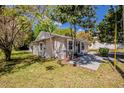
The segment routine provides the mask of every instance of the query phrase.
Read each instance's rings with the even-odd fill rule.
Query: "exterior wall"
[[[124,44],[118,44],[118,48],[120,49],[124,48]]]
[[[52,48],[52,44],[50,40],[51,39],[47,39],[46,41],[45,39],[45,57],[48,58],[53,57]],[[53,40],[52,39],[52,41],[53,41]]]
[[[39,56],[39,44],[33,44],[33,48],[32,53],[35,55]]]
[[[54,40],[54,53],[55,57],[59,58],[60,59],[64,59],[64,57],[66,56],[67,46],[66,48],[67,42],[66,44],[66,39],[62,38],[57,38],[57,36]]]
[[[33,44],[33,54],[39,56],[44,57],[44,55],[47,59],[48,58],[52,57],[52,45],[49,39],[47,40],[44,41],[46,42],[38,42],[37,44]],[[44,44],[43,45],[42,47],[43,47],[41,51],[40,47],[40,43]]]
[[[40,42],[35,44],[33,44],[33,49],[32,51],[31,49],[30,47],[30,52],[31,50],[33,54],[33,55],[42,56],[43,56],[43,52],[45,53],[44,56],[47,58],[54,57],[62,59],[65,57],[66,53],[66,39],[58,38],[52,38],[52,42],[54,43],[51,43],[50,39],[48,39],[43,42],[42,42],[44,46],[43,45],[44,49],[42,52],[40,49]],[[52,52],[52,45],[54,48]]]
[[[54,57],[60,59],[64,59],[67,54],[68,49],[67,45],[67,41],[72,39],[62,38],[64,37],[56,37],[58,36],[54,37],[54,39],[52,36],[52,44],[50,39],[46,39],[41,41],[36,42],[38,43],[33,44],[33,50],[32,51],[34,55],[41,56],[43,57],[44,55],[47,59],[48,58]],[[86,42],[80,41],[84,43],[84,48],[83,53],[85,50],[85,53],[87,49],[87,45]],[[43,45],[43,50],[41,51],[40,47],[40,43],[44,44]],[[81,45],[80,43],[80,47],[81,49]],[[53,47],[53,52],[52,50]],[[80,52],[82,52],[81,50]]]
[[[29,52],[33,52],[33,46],[31,45],[29,45]]]
[[[84,44],[84,49],[82,50],[81,48],[81,52],[83,52],[87,53],[88,47],[88,43],[86,41],[82,41],[80,42]]]

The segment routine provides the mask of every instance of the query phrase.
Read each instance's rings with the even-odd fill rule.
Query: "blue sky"
[[[96,12],[96,18],[97,16],[96,21],[97,23],[101,22],[108,10],[110,6],[108,5],[97,5],[99,6],[95,6],[97,7]],[[66,24],[63,24],[59,27],[61,28],[65,28],[69,27],[69,23],[64,23]],[[78,26],[78,30],[81,31],[83,29],[79,27]]]
[[[110,6],[108,5],[100,5],[98,6],[97,7],[96,11],[97,21],[96,19],[97,23],[101,22],[108,10]]]

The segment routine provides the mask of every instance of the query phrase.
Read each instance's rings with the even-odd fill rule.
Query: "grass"
[[[87,69],[78,67],[74,67],[71,65],[67,65],[62,66],[59,64],[58,64],[56,60],[46,60],[45,63],[42,59],[32,55],[30,52],[24,51],[14,51],[12,55],[13,60],[10,62],[5,63],[3,59],[2,61],[2,53],[1,56],[0,63],[2,64],[1,67],[2,68],[3,68],[0,73],[0,87],[9,87],[13,88],[18,87],[40,87],[40,88],[47,87],[70,87],[124,87],[124,79],[121,74],[123,74],[116,70],[114,70],[112,66],[109,62],[101,64],[100,68],[96,71],[92,71]],[[122,72],[124,71],[124,63],[118,62],[118,67],[120,67]]]
[[[124,48],[122,49],[117,49],[117,52],[124,53]],[[110,52],[114,52],[114,48],[113,50],[110,50]]]
[[[87,51],[91,52],[89,51],[96,52],[97,52],[98,54],[99,50],[100,49],[90,49]],[[116,52],[124,53],[124,48],[122,49],[117,49]],[[109,52],[114,52],[114,49],[110,49]]]

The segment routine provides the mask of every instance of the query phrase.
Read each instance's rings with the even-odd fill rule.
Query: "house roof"
[[[66,38],[70,38],[72,37],[61,35],[55,34],[51,33],[51,34],[48,32],[41,31],[35,41],[40,40],[48,39],[49,38],[57,36],[58,37]]]
[[[41,31],[37,37],[35,41],[32,42],[37,42],[48,39],[54,37],[59,37],[67,39],[71,39],[72,37],[61,35],[51,33],[51,34],[48,32]],[[77,40],[81,41],[85,41],[86,40],[76,39]]]

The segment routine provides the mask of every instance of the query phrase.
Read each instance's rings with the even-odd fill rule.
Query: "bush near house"
[[[99,54],[104,57],[107,57],[109,52],[109,49],[107,48],[99,48]]]

